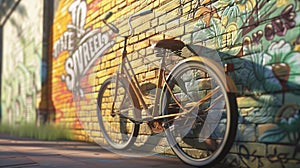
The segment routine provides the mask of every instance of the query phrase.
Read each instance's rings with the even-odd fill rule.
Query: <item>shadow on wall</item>
[[[238,90],[237,94],[238,98],[239,118],[239,124],[248,126],[250,130],[243,130],[239,129],[237,134],[236,141],[254,141],[266,143],[284,143],[294,145],[293,157],[295,158],[296,154],[300,152],[300,131],[300,120],[299,116],[300,108],[300,74],[298,69],[300,66],[300,51],[294,50],[300,43],[300,38],[298,37],[297,43],[291,44],[283,40],[281,40],[274,42],[264,51],[259,45],[245,46],[243,48],[245,56],[241,57],[237,57],[220,52],[218,52],[223,64],[231,64],[235,66],[228,74],[237,86]],[[252,125],[262,125],[270,123],[265,131],[258,131],[258,135],[252,135],[256,132]],[[259,138],[257,140],[252,138],[256,136]],[[206,53],[199,53],[199,55],[203,55]]]
[[[201,24],[203,29],[199,31],[204,37],[199,37],[199,41],[202,41],[204,45],[211,46],[220,49],[216,55],[222,59],[221,63],[234,65],[234,69],[230,70],[228,74],[233,80],[238,89],[239,123],[239,128],[236,139],[237,142],[252,142],[278,144],[285,144],[295,147],[291,153],[293,160],[300,151],[300,120],[299,116],[300,108],[300,74],[298,69],[300,66],[300,35],[294,32],[300,32],[298,20],[299,6],[296,1],[281,2],[271,1],[257,1],[257,5],[252,7],[253,10],[243,16],[239,16],[239,8],[236,4],[232,4],[226,7],[225,11],[220,11],[221,16],[210,15],[210,18],[203,18],[199,20],[199,24]],[[208,52],[217,52],[206,47],[193,46],[199,51],[198,55],[206,56]],[[209,8],[204,3],[201,9]],[[281,7],[275,9],[276,5]],[[244,4],[245,6],[254,4]],[[154,86],[145,86],[150,88]],[[201,13],[200,9],[197,14]]]
[[[211,2],[208,4],[201,4],[199,0],[196,8],[193,15],[199,15],[194,17],[200,18],[199,23],[203,29],[202,34],[205,34],[205,39],[199,38],[199,41],[205,41],[206,44],[213,43],[217,43],[216,48],[222,48],[218,54],[222,59],[222,63],[234,64],[234,69],[228,73],[234,81],[238,88],[238,92],[239,96],[238,100],[240,111],[240,117],[239,124],[243,125],[247,128],[239,129],[236,140],[239,141],[256,142],[283,143],[295,145],[294,156],[299,150],[299,128],[300,123],[298,115],[300,102],[299,96],[300,92],[299,74],[297,71],[299,64],[299,36],[295,42],[289,42],[296,38],[294,32],[300,32],[295,23],[295,11],[300,10],[295,1],[275,2],[277,1],[245,1],[241,2],[217,1]],[[202,47],[199,54],[205,56],[210,49]],[[207,11],[211,14],[210,17],[202,17],[205,13],[200,10]],[[154,144],[152,148],[156,146],[158,142],[148,139],[147,142]],[[220,8],[224,6],[224,11],[214,11],[215,8]],[[222,50],[226,44],[227,52]],[[280,8],[273,8],[280,4]],[[253,2],[257,2],[256,8]],[[258,130],[263,127],[267,129]],[[243,11],[245,15],[240,15]],[[283,27],[283,31],[278,29]],[[224,35],[226,36],[226,40],[224,40]],[[227,44],[233,47],[227,47]],[[212,39],[216,40],[211,43]],[[264,126],[269,123],[268,127]],[[258,12],[261,16],[257,16]]]
[[[283,143],[295,145],[296,147],[293,153],[293,158],[299,150],[299,142],[300,138],[299,131],[300,120],[298,116],[300,108],[300,76],[299,69],[300,45],[299,9],[299,1],[294,0],[288,1],[255,1],[235,2],[219,1],[213,2],[209,0],[207,4],[199,2],[192,13],[201,17],[196,25],[199,31],[193,34],[193,38],[206,46],[211,46],[218,49],[218,55],[222,58],[222,62],[234,65],[234,69],[228,73],[234,81],[238,89],[238,104],[240,112],[239,123],[239,128],[236,140],[244,142]],[[215,11],[221,7],[225,10]],[[209,14],[205,13],[206,10],[210,11]],[[205,52],[200,54],[205,56]]]
[[[236,137],[236,142],[249,141],[254,141],[264,143],[283,143],[295,146],[292,156],[295,159],[296,154],[300,152],[300,148],[299,144],[300,140],[300,120],[299,116],[300,108],[300,80],[299,82],[300,75],[297,70],[300,65],[300,61],[296,60],[300,56],[300,52],[294,50],[295,46],[283,40],[272,43],[266,51],[258,46],[244,46],[243,49],[246,54],[242,57],[238,57],[214,50],[208,48],[203,46],[191,45],[197,55],[206,56],[213,59],[222,64],[230,64],[235,67],[227,72],[237,86],[237,92],[239,113],[239,125],[245,125],[251,129],[239,128]],[[144,142],[145,146],[135,147],[136,150],[151,151],[159,144],[164,135],[151,137],[151,136]],[[252,129],[252,125],[264,125],[269,124],[267,130],[259,132],[256,136],[256,128]],[[144,83],[141,88],[157,88],[153,83]],[[190,144],[188,138],[184,140],[186,144]],[[143,89],[146,95],[148,95],[147,89]],[[200,135],[198,132],[192,135]],[[195,146],[203,145],[200,143]]]

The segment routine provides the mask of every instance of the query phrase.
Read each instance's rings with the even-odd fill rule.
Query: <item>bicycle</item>
[[[154,46],[159,52],[155,55],[161,59],[158,71],[154,106],[149,107],[144,100],[142,90],[128,58],[126,48],[128,40],[133,34],[133,29],[131,23],[131,19],[151,13],[153,10],[146,10],[129,17],[128,22],[130,30],[129,35],[123,36],[124,42],[122,57],[119,70],[116,74],[104,81],[98,93],[97,104],[97,112],[100,129],[105,139],[109,145],[115,149],[120,150],[129,148],[134,143],[139,132],[140,124],[146,123],[150,126],[154,133],[159,132],[165,132],[169,144],[176,155],[184,162],[190,165],[197,166],[207,166],[215,164],[227,154],[233,142],[236,133],[238,116],[235,92],[235,86],[229,77],[224,73],[224,68],[212,59],[197,55],[190,45],[186,45],[182,41],[173,39],[163,39],[157,42]],[[166,59],[170,53],[178,57],[182,58],[177,65],[174,65],[171,71],[166,71]],[[119,28],[106,20],[113,14],[110,11],[102,20],[114,33],[119,33]],[[197,56],[183,57],[180,51],[185,47]],[[134,74],[132,78],[130,74]]]

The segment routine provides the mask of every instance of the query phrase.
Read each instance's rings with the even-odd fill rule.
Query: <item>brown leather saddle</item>
[[[177,51],[182,50],[183,47],[185,47],[185,44],[180,40],[168,39],[164,39],[159,41],[153,45],[154,47],[168,49],[172,51]]]

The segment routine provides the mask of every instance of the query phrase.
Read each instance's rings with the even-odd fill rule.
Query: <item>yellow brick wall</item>
[[[80,22],[84,21],[83,31],[98,30],[104,35],[108,35],[108,42],[115,41],[113,45],[96,59],[80,81],[85,97],[79,100],[73,96],[77,93],[67,88],[66,82],[62,80],[62,75],[67,75],[66,68],[66,60],[71,56],[72,51],[62,51],[53,58],[53,70],[52,82],[53,92],[52,97],[56,111],[56,121],[73,129],[78,139],[94,141],[105,142],[97,122],[96,105],[97,94],[103,82],[117,70],[122,52],[123,39],[114,34],[109,34],[109,29],[99,19],[110,10],[114,14],[108,21],[118,26],[121,35],[128,33],[127,18],[131,15],[140,11],[151,8],[154,12],[143,17],[138,18],[132,22],[135,34],[129,41],[127,48],[128,52],[128,57],[141,84],[156,81],[157,71],[154,65],[159,62],[154,56],[151,46],[154,42],[166,38],[174,38],[183,41],[188,44],[197,44],[216,50],[224,62],[234,64],[234,71],[229,74],[238,88],[239,126],[235,144],[232,148],[231,154],[224,160],[243,167],[251,165],[255,167],[262,166],[267,167],[271,165],[291,166],[295,162],[299,163],[299,133],[293,129],[285,129],[290,127],[296,128],[300,121],[291,119],[291,116],[296,116],[299,110],[300,103],[299,90],[299,75],[297,71],[300,41],[299,14],[299,2],[293,0],[279,1],[260,1],[252,0],[231,2],[223,0],[219,1],[206,0],[200,1],[197,7],[197,0],[108,0],[86,0],[86,17]],[[69,28],[68,27],[73,21],[69,11],[70,6],[79,1],[73,0],[61,0],[58,9],[55,14],[53,29],[53,45],[57,42]],[[276,121],[274,117],[285,113],[283,106],[288,108],[291,104],[298,108],[294,111],[287,112],[287,116],[280,116],[282,120],[291,120],[292,125],[284,126]],[[155,149],[158,153],[173,153],[163,139]],[[142,125],[140,135],[141,139],[150,132],[146,125]],[[279,66],[289,66],[288,75],[283,67]],[[273,133],[277,131],[284,134],[280,137]],[[278,77],[279,72],[285,79],[285,85],[282,77]],[[286,162],[282,159],[280,154],[285,156]],[[287,148],[292,145],[295,149]],[[295,136],[291,140],[290,135]],[[274,155],[274,160],[270,157]],[[71,64],[67,66],[75,66]]]

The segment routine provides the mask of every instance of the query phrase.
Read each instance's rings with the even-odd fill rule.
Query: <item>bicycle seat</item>
[[[182,49],[185,45],[181,40],[168,39],[164,39],[159,41],[153,45],[154,47],[168,49],[172,51],[177,51]]]

